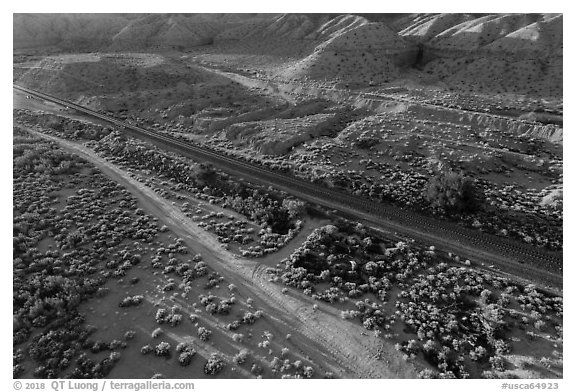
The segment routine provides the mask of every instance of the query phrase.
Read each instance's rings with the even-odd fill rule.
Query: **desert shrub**
[[[215,314],[217,312],[218,308],[218,306],[214,303],[210,303],[206,305],[206,311],[210,314]]]
[[[472,349],[469,354],[469,355],[472,360],[479,360],[485,357],[487,352],[487,351],[484,347],[480,346],[476,346],[473,351]]]
[[[353,319],[360,316],[361,314],[362,313],[356,310],[345,310],[347,311],[342,311],[340,312],[340,316],[341,318],[346,320],[349,319]]]
[[[174,314],[169,316],[169,324],[174,327],[180,324],[182,320],[182,315],[180,314]]]
[[[282,207],[286,209],[288,212],[289,217],[292,219],[302,216],[305,211],[306,205],[305,203],[299,200],[292,199],[286,198],[288,199],[284,199],[282,203]]]
[[[505,371],[506,369],[506,364],[505,360],[502,356],[496,355],[498,356],[493,356],[489,358],[489,362],[491,366],[494,371]]]
[[[200,261],[194,266],[194,268],[196,275],[200,277],[206,275],[208,272],[207,265],[205,262],[201,261]]]
[[[552,366],[553,362],[550,358],[544,357],[543,357],[538,361],[546,368],[550,368]]]
[[[161,308],[157,310],[155,317],[156,322],[159,324],[161,324],[165,322],[168,314],[167,310],[163,308]]]
[[[234,333],[232,337],[232,339],[236,342],[243,342],[244,340],[244,334]]]
[[[154,351],[154,348],[150,345],[146,345],[142,347],[140,351],[141,351],[141,353],[145,355],[150,353]]]
[[[487,289],[484,289],[480,294],[480,301],[484,304],[488,304],[492,302],[493,302],[494,297],[491,291]]]
[[[212,334],[212,331],[204,327],[199,327],[197,331],[199,338],[203,341],[208,341],[210,338]]]
[[[506,354],[510,351],[510,347],[508,343],[501,339],[497,339],[492,342],[492,345],[495,353],[498,355],[502,355]]]
[[[179,325],[182,320],[182,315],[177,313],[177,309],[173,308],[169,311],[163,308],[157,310],[155,318],[156,322],[159,324],[167,323],[173,327]]]
[[[534,324],[534,327],[539,331],[543,331],[541,330],[545,329],[546,325],[545,321],[541,320],[537,320]]]
[[[156,346],[154,351],[156,356],[163,357],[168,357],[170,354],[171,345],[169,343],[165,342],[161,342]]]
[[[231,330],[235,330],[239,329],[241,325],[240,322],[241,321],[235,320],[226,325],[226,329]]]
[[[219,373],[224,368],[225,364],[225,363],[221,357],[217,354],[216,353],[212,353],[207,361],[207,362],[204,367],[204,373],[208,375],[215,375]]]
[[[418,373],[418,378],[423,379],[434,379],[438,378],[438,373],[430,369],[424,369]]]
[[[126,347],[126,343],[116,339],[115,339],[111,341],[108,346],[110,350],[114,350],[121,347],[124,348]]]
[[[190,343],[186,342],[180,342],[176,347],[176,351],[180,353],[188,350],[192,350],[193,349]]]
[[[244,349],[243,349],[238,352],[238,353],[234,355],[233,360],[234,363],[238,365],[243,364],[246,360],[248,356],[248,351]]]
[[[25,369],[21,364],[17,364],[13,366],[13,378],[18,378],[25,370]]]
[[[243,324],[247,324],[250,325],[255,323],[257,319],[257,318],[254,313],[248,312],[246,312],[241,320]]]
[[[282,366],[282,362],[278,357],[274,357],[270,362],[269,364],[270,368],[274,370],[279,371],[281,366]]]
[[[90,347],[90,351],[95,354],[109,349],[109,345],[102,341],[97,341]]]
[[[191,362],[193,357],[196,353],[196,351],[190,348],[183,351],[179,354],[178,361],[181,366],[188,366]]]
[[[141,295],[137,295],[133,296],[129,296],[125,298],[120,302],[119,306],[121,307],[125,307],[136,306],[140,304],[144,299],[145,298]]]
[[[109,358],[112,362],[118,362],[120,360],[121,356],[120,352],[114,351],[110,353]]]
[[[263,369],[259,364],[253,363],[250,370],[251,373],[257,376],[259,376],[263,373]]]
[[[128,330],[124,335],[124,339],[127,340],[131,340],[135,338],[136,334],[137,333],[133,330]]]
[[[314,374],[314,369],[310,366],[305,366],[302,371],[302,374],[304,378],[312,378]]]

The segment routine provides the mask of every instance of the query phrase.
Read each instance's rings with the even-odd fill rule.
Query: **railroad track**
[[[387,204],[380,203],[336,190],[323,187],[293,176],[255,164],[246,162],[206,148],[191,144],[170,136],[150,131],[127,123],[68,101],[34,90],[13,84],[15,89],[48,101],[70,108],[113,124],[135,136],[155,141],[196,160],[208,162],[231,174],[246,177],[268,185],[273,185],[297,197],[347,214],[351,214],[375,227],[399,233],[419,240],[425,244],[435,245],[440,249],[463,255],[471,259],[497,264],[505,267],[508,262],[511,271],[519,272],[526,271],[537,277],[546,277],[548,282],[560,286],[562,285],[562,253],[548,251],[509,239],[484,233]]]

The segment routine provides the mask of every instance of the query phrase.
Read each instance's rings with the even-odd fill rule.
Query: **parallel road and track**
[[[385,102],[400,102],[412,105],[448,112],[479,114],[493,119],[506,120],[519,120],[517,115],[501,113],[495,113],[488,111],[478,111],[471,108],[461,107],[457,108],[435,103],[419,101],[419,100],[394,94],[384,93],[386,92],[354,91],[333,87],[328,87],[314,86],[315,90],[322,93],[318,96],[329,98],[331,94],[339,94],[355,99],[363,99]],[[304,84],[294,81],[281,81],[264,78],[256,78],[248,76],[229,70],[225,70],[206,63],[201,63],[200,67],[204,69],[226,77],[247,87],[252,87],[257,86],[263,89],[267,88],[275,93],[274,95],[279,95],[285,98],[294,87],[290,88],[289,86],[296,86],[300,88],[305,88]],[[284,90],[284,94],[280,93]]]
[[[494,265],[507,273],[531,279],[536,279],[547,285],[562,288],[562,253],[546,251],[510,239],[487,234],[400,208],[396,206],[377,202],[321,186],[287,174],[278,172],[253,163],[249,163],[203,147],[182,141],[176,138],[144,129],[51,95],[20,86],[14,84],[13,88],[25,93],[69,108],[108,122],[137,137],[146,139],[169,148],[196,160],[210,163],[228,173],[283,190],[301,199],[309,201],[354,217],[375,228],[413,238],[424,244],[434,245],[439,249],[457,254],[474,262]]]

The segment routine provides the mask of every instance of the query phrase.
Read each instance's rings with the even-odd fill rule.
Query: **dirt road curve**
[[[416,371],[412,364],[405,362],[391,344],[367,334],[362,326],[353,322],[342,320],[337,309],[330,306],[322,306],[316,310],[312,309],[313,300],[296,291],[283,294],[280,286],[269,281],[265,271],[266,267],[258,262],[238,257],[225,250],[212,235],[206,232],[187,217],[169,201],[162,198],[145,185],[130,177],[126,171],[98,156],[91,150],[79,144],[32,130],[28,130],[33,134],[56,142],[65,150],[86,159],[97,167],[106,175],[130,191],[147,211],[165,223],[172,231],[183,239],[189,247],[202,254],[204,259],[211,267],[237,286],[241,294],[255,299],[256,308],[264,310],[265,316],[294,332],[292,342],[296,345],[300,344],[313,362],[341,377],[354,378],[416,378]]]

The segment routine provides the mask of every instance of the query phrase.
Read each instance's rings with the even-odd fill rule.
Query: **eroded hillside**
[[[208,51],[241,56],[245,64],[262,65],[259,56],[279,57],[281,61],[270,59],[274,67],[268,70],[271,75],[290,79],[337,80],[353,86],[368,86],[405,78],[448,86],[461,91],[504,93],[510,92],[542,96],[562,96],[562,36],[563,14],[426,14],[375,16],[323,14],[213,14],[103,15],[71,14],[63,16],[55,14],[14,14],[14,46],[16,50],[50,46],[66,51],[89,50],[112,51],[140,51],[193,50],[202,46]]]

